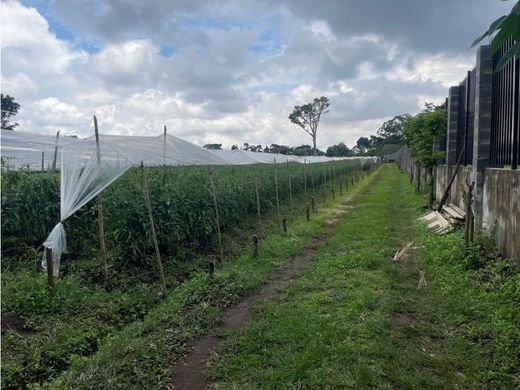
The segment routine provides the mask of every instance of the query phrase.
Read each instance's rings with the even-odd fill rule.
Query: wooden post
[[[311,201],[312,213],[315,213],[315,204],[314,197],[311,197]]]
[[[465,248],[469,248],[468,247],[473,235],[471,231],[472,219],[472,201],[473,203],[472,195],[472,191],[475,183],[473,181],[471,184],[467,183],[468,188],[464,195],[465,213],[465,223],[464,238]]]
[[[304,173],[304,191],[305,197],[307,194],[307,184],[306,167],[306,160],[304,159],[303,169]]]
[[[287,233],[287,219],[285,218],[284,217],[282,221],[284,233]]]
[[[210,261],[208,266],[208,270],[210,278],[213,279],[214,275],[215,267],[215,263],[212,261]]]
[[[275,183],[275,189],[276,207],[278,219],[278,226],[282,225],[281,224],[281,219],[279,203],[279,199],[278,180],[278,176],[276,159],[274,159],[274,163]]]
[[[108,257],[106,247],[105,237],[104,232],[104,225],[103,202],[103,192],[100,192],[97,196],[98,222],[99,237],[103,271],[104,279],[105,284],[108,283]],[[97,159],[98,175],[100,175],[100,167],[101,163],[99,135],[98,124],[95,114],[93,117],[94,121],[95,137],[96,143]]]
[[[44,152],[42,152],[41,167],[42,172],[44,172],[45,168],[44,165]]]
[[[309,171],[311,182],[312,188],[314,191],[315,187],[315,182],[313,172],[313,167],[312,169],[310,165],[309,167]]]
[[[333,200],[335,200],[335,191],[333,187],[331,190]]]
[[[55,144],[54,155],[52,165],[52,169],[51,167],[52,172],[55,172],[56,170],[57,157],[58,149],[58,144],[60,131],[57,131],[56,139]]]
[[[343,183],[344,182],[340,181],[340,196],[342,196],[343,188]]]
[[[259,194],[258,177],[256,167],[255,168],[255,188],[256,196],[257,210],[258,218],[259,230],[261,230],[261,218],[260,199]]]
[[[306,217],[307,221],[310,221],[310,205],[308,202],[306,205]]]
[[[256,259],[258,256],[258,239],[257,235],[253,235],[253,257]]]
[[[212,191],[213,200],[214,204],[215,214],[216,227],[219,245],[220,262],[224,262],[223,251],[222,240],[220,226],[220,219],[219,215],[218,202],[216,190],[213,179],[213,174],[212,170],[210,166],[208,166],[208,171],[210,184]]]
[[[292,190],[291,175],[289,162],[287,159],[287,166],[288,176],[288,180],[289,198],[292,203]]]
[[[151,229],[152,237],[153,242],[156,255],[157,265],[159,270],[161,282],[163,289],[166,289],[166,286],[162,263],[158,243],[155,227],[152,210],[146,174],[143,161],[141,161],[141,169],[143,181],[144,194],[147,206],[148,212],[149,221]]]
[[[47,262],[47,281],[48,289],[51,293],[54,289],[54,268],[53,259],[52,248],[48,247],[45,247],[46,258]]]
[[[164,187],[166,180],[166,147],[167,133],[167,129],[166,125],[164,125],[163,134],[163,167],[162,184]]]

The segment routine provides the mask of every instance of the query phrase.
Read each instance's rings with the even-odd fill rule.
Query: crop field
[[[99,248],[96,200],[92,201],[65,222],[69,254],[63,255],[60,276],[52,293],[47,291],[46,276],[40,269],[42,243],[59,218],[59,178],[57,174],[22,171],[7,171],[2,174],[2,388],[22,388],[51,381],[70,367],[72,363],[92,355],[106,338],[141,319],[183,283],[207,272],[208,263],[218,260],[219,246],[216,232],[214,194],[217,199],[225,262],[231,261],[250,249],[251,235],[256,234],[262,239],[281,231],[280,218],[286,218],[290,230],[293,220],[305,218],[307,204],[312,201],[317,205],[348,190],[373,168],[373,163],[355,161],[338,162],[306,165],[288,164],[212,168],[213,192],[207,167],[166,168],[147,168],[148,183],[161,256],[165,272],[167,291],[161,290],[157,273],[146,205],[143,195],[142,174],[138,168],[131,169],[104,191],[104,221],[109,263],[109,280],[104,283]]]

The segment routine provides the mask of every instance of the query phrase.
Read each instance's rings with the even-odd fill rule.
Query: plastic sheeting
[[[292,162],[301,163],[321,163],[344,159],[321,156],[310,156],[302,157],[287,155],[255,152],[240,150],[229,151],[221,150],[208,150],[169,134],[163,134],[155,137],[106,135],[100,135],[98,144],[93,136],[87,139],[80,139],[69,137],[60,137],[57,144],[58,157],[57,166],[61,172],[60,195],[60,221],[53,229],[44,243],[44,247],[52,249],[54,272],[56,277],[59,272],[61,257],[67,250],[66,236],[63,224],[65,220],[91,200],[129,169],[142,163],[146,166],[230,165],[267,164]],[[52,163],[44,164],[54,158],[56,143],[56,136],[3,130],[1,134],[1,155],[8,160],[4,168],[15,169],[25,166],[35,170],[44,170]],[[46,268],[48,260],[44,251],[42,266]],[[42,167],[42,156],[48,156]]]

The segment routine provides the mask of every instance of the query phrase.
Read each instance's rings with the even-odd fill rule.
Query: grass
[[[407,178],[391,165],[380,169],[381,179],[339,226],[334,236],[318,251],[318,255],[281,294],[278,300],[260,306],[256,311],[254,323],[233,334],[214,353],[209,374],[216,388],[228,389],[275,388],[513,388],[520,386],[518,363],[520,332],[518,325],[519,312],[520,277],[516,263],[486,256],[479,242],[466,255],[461,248],[461,231],[442,237],[429,234],[417,220],[424,203],[424,198],[413,193]],[[412,239],[416,240],[418,247],[399,263],[392,263],[392,256],[399,246]],[[429,286],[425,289],[417,290],[420,270],[425,271]]]
[[[86,389],[101,388],[105,389],[154,388],[165,386],[169,381],[171,363],[186,351],[189,341],[202,334],[218,321],[224,308],[239,300],[242,296],[260,285],[281,265],[307,245],[322,231],[327,215],[320,209],[334,203],[329,197],[319,208],[310,221],[306,223],[301,202],[299,204],[299,214],[290,219],[288,234],[279,233],[279,229],[268,231],[270,224],[266,222],[264,236],[260,244],[260,256],[254,261],[249,247],[235,248],[236,253],[241,251],[241,255],[217,268],[213,279],[200,269],[193,271],[185,281],[173,289],[161,302],[144,315],[120,327],[96,336],[96,348],[93,354],[68,353],[61,373],[57,370],[47,377],[49,381],[32,382],[32,388],[63,388]],[[368,180],[350,187],[348,192],[343,195],[342,199],[352,196],[373,180],[373,176]],[[81,312],[84,317],[98,313],[93,309],[93,313]],[[37,358],[46,351],[39,349],[35,354]],[[61,345],[59,338],[53,339]],[[62,336],[68,340],[66,332]]]

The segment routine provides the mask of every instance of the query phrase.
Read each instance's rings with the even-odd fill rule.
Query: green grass
[[[518,367],[519,351],[518,307],[520,288],[519,273],[513,262],[491,259],[480,262],[472,260],[477,254],[464,255],[461,246],[460,231],[441,238],[427,233],[417,218],[424,203],[423,198],[414,194],[405,175],[401,174],[391,165],[380,169],[381,179],[344,220],[333,237],[320,249],[316,260],[300,272],[299,276],[284,289],[278,300],[261,306],[256,310],[254,322],[235,333],[215,351],[209,375],[215,381],[215,387],[224,389],[281,388],[512,388],[520,386]],[[416,240],[418,248],[399,263],[392,263],[392,256],[399,246],[412,239]],[[417,290],[420,270],[425,270],[429,288]]]
[[[288,234],[280,233],[278,228],[273,231],[267,231],[271,223],[265,225],[265,237],[260,243],[260,256],[254,261],[250,255],[251,251],[249,247],[242,248],[242,255],[224,264],[216,270],[214,278],[210,279],[206,273],[199,270],[188,279],[170,292],[163,302],[149,312],[142,320],[134,321],[120,331],[112,332],[98,342],[98,351],[90,356],[73,355],[69,357],[67,370],[50,382],[40,384],[46,388],[102,389],[156,388],[166,385],[170,379],[170,368],[174,360],[182,355],[191,339],[204,333],[218,321],[224,309],[237,301],[244,295],[261,285],[279,266],[298,253],[318,235],[322,232],[327,216],[322,210],[334,203],[330,198],[318,206],[317,213],[312,216],[311,222],[306,222],[300,202],[299,214],[292,217]],[[350,187],[348,192],[335,201],[339,202],[353,196],[375,179],[373,174],[369,179]]]

